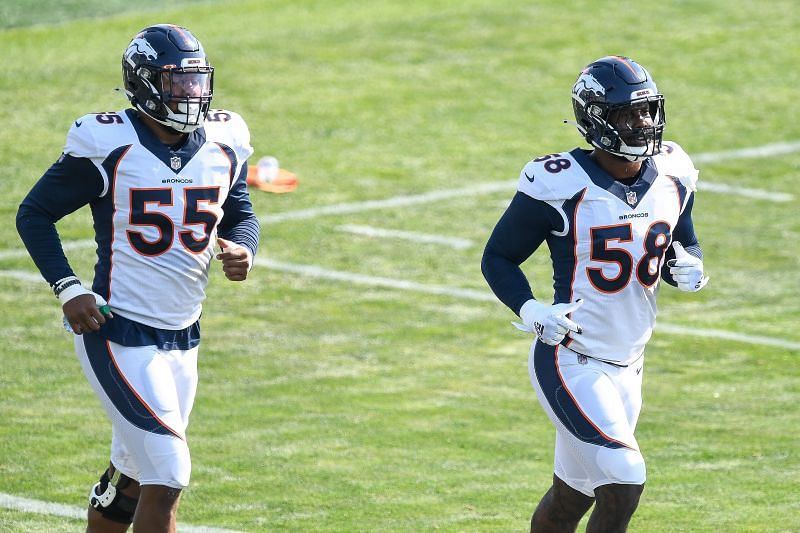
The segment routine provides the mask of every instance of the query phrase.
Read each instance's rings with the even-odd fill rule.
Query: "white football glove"
[[[686,252],[681,243],[675,240],[672,244],[675,251],[675,259],[668,260],[669,271],[680,290],[690,292],[696,292],[703,288],[709,280],[709,276],[704,276],[704,270],[702,260]]]
[[[558,345],[570,330],[581,335],[582,327],[565,316],[577,309],[584,303],[581,299],[569,304],[564,303],[552,305],[543,304],[531,298],[520,308],[520,314],[523,324],[511,322],[520,330],[536,334],[543,343],[550,345]]]

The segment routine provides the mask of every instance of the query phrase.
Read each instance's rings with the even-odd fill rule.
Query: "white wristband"
[[[544,309],[550,306],[541,303],[534,299],[528,299],[523,305],[520,310],[519,316],[523,321],[523,323],[529,326],[534,322],[534,315],[541,313],[543,309]]]
[[[73,299],[78,296],[85,294],[94,294],[85,288],[82,284],[78,283],[78,284],[71,285],[69,286],[58,294],[58,299],[62,306],[69,301]]]

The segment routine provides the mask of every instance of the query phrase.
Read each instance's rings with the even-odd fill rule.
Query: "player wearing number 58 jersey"
[[[673,239],[693,247],[698,243],[692,229],[690,213],[697,173],[684,151],[676,143],[664,142],[660,153],[644,160],[635,181],[628,185],[613,179],[582,149],[544,156],[527,163],[521,174],[518,189],[521,201],[529,204],[542,219],[532,231],[547,229],[544,239],[550,245],[554,268],[555,302],[573,302],[581,298],[582,304],[569,315],[571,319],[582,326],[584,334],[570,335],[562,342],[577,352],[618,364],[628,364],[640,357],[651,334],[656,319],[656,295],[664,257]],[[625,316],[625,321],[612,319]]]
[[[213,70],[199,41],[186,28],[165,24],[147,27],[133,37],[122,57],[124,89],[133,107],[115,112],[91,113],[73,121],[63,153],[22,201],[17,218],[18,231],[42,275],[50,283],[63,308],[65,325],[75,333],[74,344],[84,372],[112,422],[111,464],[89,493],[89,531],[125,531],[133,521],[136,531],[174,531],[180,491],[189,481],[191,465],[186,431],[197,384],[197,357],[200,340],[199,320],[214,251],[228,280],[243,281],[252,267],[259,240],[259,227],[246,188],[247,159],[253,151],[247,126],[240,116],[230,111],[209,109],[213,91]],[[67,260],[54,223],[87,204],[91,208],[97,255],[91,291],[80,283]]]
[[[633,433],[641,405],[641,376],[644,350],[656,323],[656,297],[661,280],[687,291],[697,291],[705,285],[701,250],[693,227],[692,214],[698,171],[678,144],[661,140],[665,123],[663,100],[647,70],[627,57],[609,56],[589,64],[580,74],[571,91],[578,130],[593,147],[592,151],[579,149],[541,156],[524,165],[517,192],[488,240],[481,267],[496,296],[523,319],[516,327],[537,334],[529,356],[529,371],[538,399],[557,429],[553,484],[538,506],[531,520],[531,531],[574,531],[582,515],[595,503],[586,531],[624,531],[638,503],[645,481],[644,461]],[[548,244],[553,270],[554,304],[550,305],[536,300],[520,265],[544,243]]]

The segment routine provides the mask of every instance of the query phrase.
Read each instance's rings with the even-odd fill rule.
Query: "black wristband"
[[[81,284],[80,280],[76,277],[72,277],[64,281],[60,284],[53,287],[54,294],[57,297],[68,287]]]

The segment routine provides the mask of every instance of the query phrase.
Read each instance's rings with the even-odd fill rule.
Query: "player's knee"
[[[598,455],[598,465],[605,475],[607,479],[614,483],[630,485],[644,485],[646,478],[646,470],[643,457],[639,451],[627,448],[620,448],[616,449],[604,448]]]
[[[164,516],[172,514],[176,511],[182,491],[182,489],[163,485],[143,485],[141,492],[141,500],[142,504],[152,511]]]
[[[189,483],[191,472],[191,459],[189,449],[186,441],[175,437],[166,438],[162,435],[151,435],[145,441],[145,445],[149,452],[148,457],[151,462],[152,471],[145,473],[140,481],[144,484],[157,484],[179,489],[185,488]]]
[[[630,518],[638,506],[639,500],[644,489],[644,485],[638,484],[609,484],[595,488],[595,499],[597,508],[602,510],[605,515],[609,518],[623,519]]]
[[[98,483],[94,485],[89,494],[89,504],[105,518],[118,523],[127,524],[131,523],[138,503],[138,499],[122,493],[122,491],[136,481],[129,478],[116,469],[110,477],[108,469],[102,475]]]

